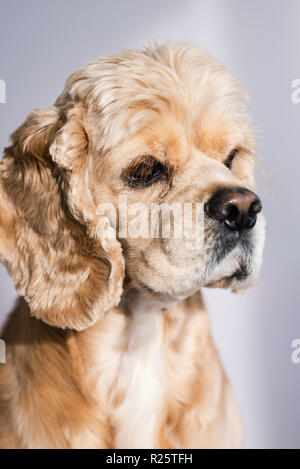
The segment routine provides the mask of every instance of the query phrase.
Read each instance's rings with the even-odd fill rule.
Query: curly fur
[[[2,333],[7,345],[7,363],[0,366],[0,448],[129,448],[238,447],[241,443],[241,424],[233,395],[210,335],[209,321],[199,291],[204,286],[248,287],[256,279],[261,261],[265,225],[261,214],[248,244],[247,257],[242,247],[236,247],[216,265],[215,247],[222,244],[216,224],[206,221],[206,240],[204,248],[195,255],[185,248],[179,240],[119,238],[116,224],[96,208],[102,203],[116,203],[119,194],[126,195],[131,203],[142,202],[148,205],[157,201],[205,202],[217,187],[229,186],[253,187],[254,143],[243,92],[229,73],[199,48],[183,44],[169,43],[140,51],[128,51],[96,60],[72,75],[54,106],[32,112],[23,125],[16,130],[0,164],[0,258],[14,280],[20,298]],[[167,163],[172,170],[164,180],[143,189],[129,188],[122,176],[133,160],[143,155],[149,155]],[[247,262],[249,278],[237,281],[232,275],[240,262]],[[222,164],[234,146],[239,150],[231,172]],[[111,229],[117,236],[107,236]]]

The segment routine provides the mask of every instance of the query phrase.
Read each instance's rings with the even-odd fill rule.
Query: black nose
[[[226,188],[216,191],[206,204],[205,203],[204,209],[207,215],[225,224],[229,229],[239,231],[253,228],[256,222],[257,215],[262,209],[262,205],[258,196],[250,190],[242,188]]]

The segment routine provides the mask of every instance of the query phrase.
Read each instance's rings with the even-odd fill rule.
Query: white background
[[[264,161],[265,179],[260,176],[257,192],[262,198],[267,221],[267,238],[262,273],[259,285],[242,296],[220,291],[205,291],[206,302],[211,315],[215,340],[238,397],[244,421],[246,447],[300,447],[300,366],[291,362],[291,341],[300,337],[299,286],[300,275],[299,260],[300,223],[299,210],[300,166],[299,142],[300,106],[291,102],[291,82],[300,76],[300,0],[119,0],[102,1],[90,0],[44,0],[8,1],[0,0],[0,78],[5,80],[7,88],[7,104],[0,104],[0,145],[2,149],[8,142],[8,135],[21,123],[32,108],[51,105],[61,91],[68,75],[90,60],[102,55],[125,48],[140,48],[146,45],[152,37],[159,41],[174,39],[192,42],[206,49],[233,72],[248,90],[251,98],[251,110],[256,128],[262,133],[258,143],[258,152]],[[0,318],[2,322],[14,301],[16,294],[5,269],[0,267]]]

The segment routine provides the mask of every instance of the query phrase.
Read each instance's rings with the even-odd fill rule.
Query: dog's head
[[[189,296],[202,286],[218,286],[236,289],[248,287],[256,279],[261,261],[264,238],[264,225],[259,198],[253,193],[254,141],[248,118],[243,91],[228,72],[199,48],[168,43],[142,52],[126,52],[101,59],[90,64],[70,77],[63,92],[53,107],[32,112],[26,121],[12,136],[12,145],[6,149],[1,165],[0,210],[0,255],[14,279],[16,287],[29,303],[32,313],[52,325],[80,330],[94,323],[109,309],[120,301],[124,282],[163,302]]]

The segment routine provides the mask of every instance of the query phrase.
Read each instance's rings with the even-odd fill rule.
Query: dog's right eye
[[[128,184],[132,187],[138,188],[147,187],[157,181],[162,180],[166,180],[168,176],[169,171],[167,166],[161,162],[151,155],[143,155],[145,156],[140,156],[131,162],[130,164],[123,173],[123,176]]]
[[[227,168],[231,170],[232,168],[232,164],[234,159],[236,155],[239,151],[239,149],[238,148],[234,148],[230,153],[227,158],[225,162],[224,163]]]

